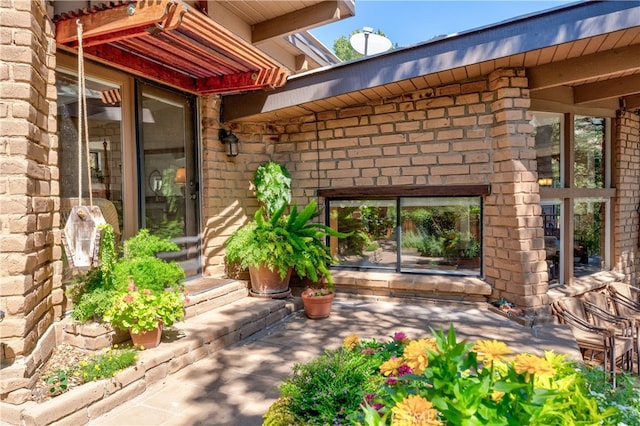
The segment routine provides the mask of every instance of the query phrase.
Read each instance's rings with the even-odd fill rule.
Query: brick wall
[[[219,141],[219,130],[223,128],[229,130],[230,126],[225,126],[219,122],[220,100],[218,96],[200,97],[200,106],[202,133],[202,181],[200,193],[202,198],[203,212],[203,274],[207,276],[219,276],[225,274],[224,255],[224,242],[233,231],[249,220],[257,209],[257,201],[251,188],[254,173],[259,165],[273,158],[273,130],[269,130],[269,125],[235,124],[230,128],[238,138],[240,155],[236,157],[226,157],[224,145]]]
[[[250,198],[248,205],[234,205],[244,197],[254,197],[247,186],[259,162],[271,158],[287,164],[294,182],[294,200],[300,205],[315,196],[316,188],[333,188],[357,186],[491,184],[492,194],[486,198],[484,223],[487,279],[494,287],[494,297],[504,296],[522,306],[537,310],[547,304],[546,265],[544,261],[542,220],[540,212],[534,144],[528,117],[529,99],[524,70],[499,70],[484,78],[423,90],[369,104],[311,114],[281,123],[236,123],[241,153],[235,162],[232,175],[242,181],[224,179],[219,183],[230,196],[225,219],[219,218],[211,207],[205,215],[209,220],[238,224],[255,209],[255,198]]]
[[[45,0],[16,0],[0,2],[0,243],[0,308],[7,314],[0,328],[3,367],[33,352],[44,335],[49,332],[55,318],[60,318],[63,295],[61,285],[60,234],[57,228],[59,221],[59,194],[57,162],[55,66],[55,44],[53,38],[53,24],[48,20]],[[23,368],[34,369],[38,361],[31,359]],[[2,394],[7,390],[5,379],[7,371],[4,367]]]
[[[613,132],[612,137],[614,141],[612,158],[614,166],[613,184],[617,189],[617,196],[614,202],[614,215],[615,219],[614,236],[614,268],[625,275],[625,281],[636,286],[639,272],[638,248],[640,241],[640,229],[637,209],[640,204],[640,170],[637,166],[640,162],[640,117],[636,114],[629,112],[619,112]]]

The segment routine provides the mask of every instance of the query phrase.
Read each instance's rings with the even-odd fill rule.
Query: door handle
[[[199,183],[196,181],[190,180],[189,185],[190,191],[189,189],[190,198],[193,200],[197,199],[199,190]]]

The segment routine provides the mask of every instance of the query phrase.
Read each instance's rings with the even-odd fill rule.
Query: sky
[[[461,0],[415,0],[411,1],[397,0],[355,0],[356,16],[310,30],[311,33],[330,49],[332,49],[334,40],[343,35],[348,36],[352,31],[366,27],[372,27],[375,33],[379,28],[397,47],[406,47],[426,41],[436,36],[458,33],[508,20],[518,16],[525,15],[569,4],[576,3],[576,1],[537,1],[513,0],[509,1]]]

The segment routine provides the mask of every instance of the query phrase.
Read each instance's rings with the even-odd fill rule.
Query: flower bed
[[[293,374],[280,385],[280,397],[264,416],[266,426],[293,424],[321,425],[325,424],[396,425],[547,425],[557,424],[610,425],[637,424],[640,402],[636,379],[626,375],[620,376],[618,388],[612,389],[603,370],[568,361],[564,356],[547,351],[543,357],[525,353],[516,354],[502,342],[482,339],[474,344],[457,340],[454,328],[434,333],[434,337],[410,340],[402,333],[396,333],[392,340],[385,343],[348,336],[340,349],[327,352],[308,363],[295,365]]]

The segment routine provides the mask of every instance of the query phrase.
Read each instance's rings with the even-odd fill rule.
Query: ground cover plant
[[[448,331],[433,332],[433,338],[410,339],[402,333],[396,333],[390,341],[361,340],[355,335],[346,338],[341,348],[328,351],[308,363],[296,364],[292,375],[280,384],[280,397],[263,417],[267,426],[288,425],[445,425],[468,426],[477,425],[614,425],[619,426],[637,424],[640,405],[640,394],[635,376],[621,375],[618,388],[613,389],[602,368],[586,366],[550,351],[541,356],[525,353],[514,353],[505,343],[494,340],[483,340],[473,343],[458,340],[452,325]]]
[[[66,345],[56,349],[56,351],[40,373],[32,396],[35,401],[39,402],[57,396],[83,384],[103,379],[109,379],[130,366],[134,365],[138,357],[137,348],[129,345],[116,345],[100,351],[94,352],[88,352]]]

